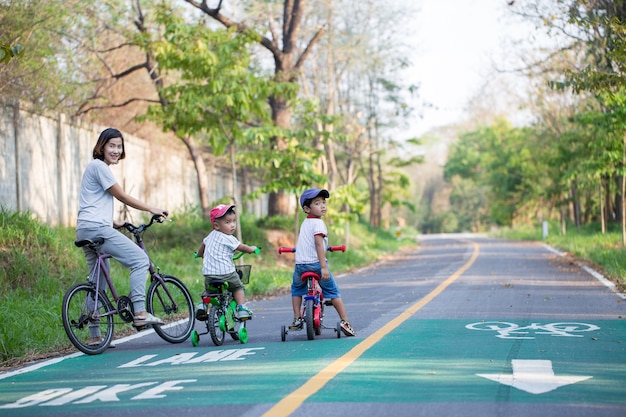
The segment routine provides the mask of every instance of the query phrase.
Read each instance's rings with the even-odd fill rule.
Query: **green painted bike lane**
[[[285,399],[319,376],[322,369],[340,366],[340,370],[323,381],[318,388],[305,393],[304,403],[420,403],[483,402],[582,404],[599,404],[626,408],[626,342],[626,323],[622,321],[604,321],[574,320],[582,326],[571,325],[549,326],[554,320],[535,320],[531,323],[504,319],[507,325],[494,321],[407,319],[356,356],[349,355],[368,339],[351,338],[279,342],[262,345],[240,344],[209,348],[182,346],[177,350],[147,351],[112,351],[96,356],[77,355],[36,370],[0,379],[0,413],[4,416],[23,416],[113,413],[150,409],[175,412],[182,409],[226,406],[229,410],[244,410],[256,404],[273,404]]]
[[[626,408],[626,321],[606,321],[572,320],[574,323],[549,326],[555,321],[534,319],[532,323],[513,320],[501,320],[519,327],[512,328],[495,320],[488,322],[465,320],[423,320],[411,319],[404,322],[361,355],[320,390],[308,398],[307,402],[332,402],[337,400],[337,391],[353,402],[412,403],[487,402],[518,402],[614,405]]]

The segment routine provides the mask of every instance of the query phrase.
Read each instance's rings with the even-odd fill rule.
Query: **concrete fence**
[[[0,102],[0,206],[6,210],[29,211],[45,223],[51,225],[75,226],[78,207],[78,194],[83,171],[87,164],[92,158],[92,150],[101,131],[106,127],[90,124],[71,124],[63,113],[52,116],[35,114],[19,103]],[[118,182],[127,193],[151,205],[169,209],[173,216],[199,204],[196,173],[192,161],[181,143],[155,143],[124,133],[126,158],[111,168]],[[228,169],[210,160],[207,169],[211,188],[209,192],[211,202],[229,194],[231,177]],[[263,198],[257,201],[246,203],[245,209],[259,216],[266,212],[264,205],[267,199]],[[135,209],[130,209],[130,219],[140,222],[141,216]],[[122,219],[122,205],[116,200],[116,217]],[[238,184],[237,191],[254,189],[255,185],[247,184],[244,188]]]

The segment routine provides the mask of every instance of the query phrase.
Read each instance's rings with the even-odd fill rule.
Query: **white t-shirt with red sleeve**
[[[328,244],[328,235],[327,228],[323,220],[317,217],[307,217],[301,225],[299,236],[296,248],[295,263],[298,264],[309,264],[319,262],[315,245],[315,235],[322,235],[324,238],[324,247],[326,248]]]

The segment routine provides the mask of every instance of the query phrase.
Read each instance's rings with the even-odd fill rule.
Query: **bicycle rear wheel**
[[[95,286],[90,283],[79,283],[72,286],[64,295],[62,303],[62,320],[65,331],[72,344],[79,350],[90,355],[100,354],[106,350],[111,342],[114,330],[114,316],[110,313],[114,310],[108,298],[102,290],[98,292],[98,311],[94,314],[94,309],[96,294]],[[100,335],[99,341],[92,337]],[[93,344],[89,343],[91,337]]]
[[[195,318],[193,312],[194,308],[190,294],[186,287],[178,278],[167,275],[163,275],[161,280],[154,280],[148,289],[147,295],[146,306],[147,311],[164,321],[165,325],[154,325],[153,329],[161,338],[171,343],[180,343],[186,341],[192,332]]]
[[[305,302],[305,318],[304,316],[306,326],[307,336],[308,340],[313,340],[315,337],[314,309],[314,301],[311,299],[306,299]]]
[[[222,328],[226,325],[224,324],[220,325],[220,320],[224,321],[225,317],[224,315],[224,311],[221,307],[215,306],[211,306],[209,313],[207,322],[207,326],[213,342],[216,346],[220,346],[223,344],[225,337],[225,329]]]

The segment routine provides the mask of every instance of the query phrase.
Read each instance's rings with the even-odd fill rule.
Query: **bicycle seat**
[[[304,272],[301,276],[302,281],[307,281],[309,277],[310,278],[318,280],[320,280],[320,276],[316,273],[311,271],[306,271],[308,272]]]
[[[75,246],[80,247],[87,246],[85,245],[95,246],[100,245],[104,243],[104,238],[98,238],[92,241],[88,239],[77,241],[74,242]]]
[[[212,288],[219,291],[220,290],[224,287],[222,286],[227,282],[224,280],[212,280],[208,282],[208,287]]]

